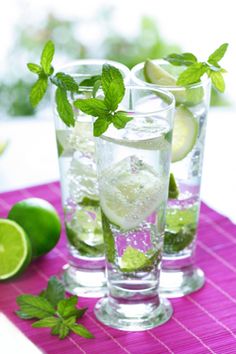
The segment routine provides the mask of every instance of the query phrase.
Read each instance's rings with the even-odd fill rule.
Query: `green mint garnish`
[[[53,73],[53,69],[51,65],[53,58],[55,50],[54,44],[53,42],[49,40],[44,47],[42,52],[41,57],[40,63],[44,73],[49,76]]]
[[[102,69],[101,82],[102,89],[104,93],[104,99],[93,98],[89,99],[79,99],[74,102],[75,107],[79,109],[83,112],[87,114],[91,115],[97,118],[94,124],[94,136],[99,136],[105,132],[108,128],[111,123],[118,129],[124,128],[125,126],[132,118],[128,116],[125,112],[121,111],[117,111],[118,105],[122,100],[125,93],[125,89],[122,75],[118,69],[108,64],[104,64]]]
[[[72,92],[78,92],[79,88],[78,84],[77,83],[74,79],[74,78],[67,74],[61,73],[63,72],[58,72],[51,78],[51,82],[58,87],[63,90]]]
[[[185,86],[199,82],[201,77],[206,73],[211,80],[214,87],[220,92],[224,92],[225,88],[225,84],[224,79],[222,74],[226,72],[219,64],[219,62],[224,56],[228,47],[228,43],[224,43],[209,56],[206,62],[198,62],[196,56],[191,53],[187,53],[179,54],[174,53],[167,56],[165,59],[173,65],[180,66],[187,66],[187,69],[182,72],[179,76],[177,80],[177,85]]]
[[[38,79],[33,86],[30,93],[30,101],[33,107],[35,107],[38,105],[45,95],[49,86],[49,79],[51,83],[57,86],[56,93],[56,100],[57,110],[60,117],[67,126],[74,126],[75,122],[73,107],[69,101],[67,97],[67,91],[72,92],[77,92],[79,88],[75,80],[69,75],[60,72],[53,75],[54,70],[52,64],[52,62],[55,50],[54,45],[52,41],[48,41],[45,45],[42,52],[41,56],[40,65],[33,63],[28,63],[27,66],[30,71],[38,75]]]
[[[75,125],[75,121],[73,108],[68,99],[66,90],[62,89],[58,87],[56,90],[55,98],[56,102],[57,111],[59,115],[59,116],[62,120],[67,126],[73,126]]]
[[[46,289],[41,292],[38,296],[27,294],[18,296],[16,300],[20,308],[16,313],[20,318],[25,320],[32,319],[37,319],[37,321],[32,324],[32,327],[37,328],[51,328],[51,334],[57,336],[62,339],[68,336],[71,331],[85,338],[93,338],[94,336],[83,326],[76,321],[83,316],[87,309],[88,308],[81,308],[79,309],[76,307],[78,300],[77,296],[72,296],[68,298],[65,298],[65,290],[63,284],[55,277],[51,277],[49,281]]]

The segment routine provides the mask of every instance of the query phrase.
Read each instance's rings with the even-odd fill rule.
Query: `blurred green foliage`
[[[44,22],[40,24],[28,25],[25,23],[19,24],[16,30],[16,37],[12,47],[12,52],[9,56],[13,66],[19,65],[16,72],[7,82],[2,81],[0,85],[0,109],[5,111],[8,115],[13,117],[22,116],[30,116],[34,115],[35,111],[31,106],[28,99],[29,91],[33,81],[32,75],[27,72],[26,65],[27,61],[38,62],[41,51],[44,44],[48,39],[52,39],[56,47],[56,56],[61,57],[66,61],[71,61],[75,59],[90,58],[105,58],[118,61],[126,65],[130,68],[148,58],[161,58],[172,52],[180,52],[179,45],[168,44],[166,40],[162,37],[159,30],[155,19],[148,17],[141,18],[139,27],[135,34],[122,34],[114,29],[113,22],[113,8],[107,8],[102,10],[96,15],[96,19],[92,18],[85,21],[82,17],[79,21],[65,20],[60,19],[50,14],[46,17]],[[94,39],[93,43],[85,38],[86,31],[90,26],[94,26],[95,22],[98,28],[94,30],[94,34],[99,33],[99,39]],[[214,105],[225,104],[224,96],[221,96],[215,91],[212,101]],[[17,63],[15,58],[18,58]]]

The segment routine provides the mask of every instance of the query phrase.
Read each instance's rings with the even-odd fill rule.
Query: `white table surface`
[[[59,178],[59,173],[53,121],[49,113],[36,119],[22,118],[0,122],[0,137],[8,138],[10,142],[8,147],[4,154],[0,157],[0,193],[26,187],[58,180]],[[210,110],[208,121],[202,183],[202,200],[217,211],[227,216],[236,224],[236,166],[235,162],[236,146],[236,114],[234,109],[218,108]],[[0,313],[0,353],[7,354],[37,354],[41,353],[4,315]],[[14,341],[10,339],[14,337]]]

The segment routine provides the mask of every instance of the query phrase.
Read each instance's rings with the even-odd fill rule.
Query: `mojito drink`
[[[98,193],[97,171],[96,167],[95,144],[93,133],[93,117],[88,114],[83,113],[80,109],[76,108],[73,103],[77,99],[83,100],[94,97],[93,86],[96,81],[100,79],[104,60],[87,60],[80,60],[63,68],[64,85],[67,85],[66,74],[71,75],[78,85],[78,90],[67,94],[68,101],[73,105],[74,124],[69,125],[64,122],[58,114],[58,104],[56,100],[55,118],[56,138],[57,144],[63,207],[64,211],[64,220],[67,239],[68,257],[68,264],[64,266],[62,277],[66,287],[67,291],[81,296],[92,297],[98,297],[104,294],[106,290],[105,265],[104,258],[104,242],[103,237],[100,205]],[[124,79],[128,78],[129,70],[121,64],[114,62],[110,62],[114,66],[119,68]],[[102,97],[102,93],[98,86],[97,98]]]
[[[164,61],[146,61],[146,63],[137,65],[133,70],[133,80],[151,87],[160,87],[171,92],[175,97],[176,103],[172,144],[171,173],[169,196],[166,215],[166,224],[165,231],[163,260],[160,290],[164,295],[171,297],[181,296],[196,290],[202,286],[204,281],[204,276],[201,270],[194,266],[194,254],[196,242],[197,231],[200,203],[200,190],[205,134],[210,94],[210,80],[206,79],[199,83],[186,87],[178,87],[176,84],[177,76],[185,69],[180,66],[174,66]]]
[[[102,306],[97,305],[95,312],[98,318],[103,322],[116,328],[134,330],[139,330],[152,327],[166,321],[170,314],[169,310],[162,310],[166,307],[159,298],[158,292],[161,257],[162,253],[165,221],[165,211],[168,189],[172,129],[171,119],[165,111],[165,113],[142,114],[136,117],[134,112],[134,118],[121,131],[111,128],[101,138],[97,139],[98,170],[100,201],[101,206],[108,280],[109,296],[102,301]],[[148,100],[143,100],[134,108],[144,112],[148,107],[152,112],[152,100],[160,102],[159,106],[165,110],[166,102],[161,105],[162,99],[147,90]]]

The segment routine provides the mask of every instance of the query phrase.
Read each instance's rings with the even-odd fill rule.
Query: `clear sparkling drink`
[[[147,90],[148,98],[137,99],[135,109],[142,113],[129,112],[134,118],[122,129],[109,128],[108,132],[96,141],[99,190],[104,238],[108,282],[109,296],[97,305],[95,312],[98,318],[103,322],[116,328],[134,330],[140,330],[158,325],[169,318],[171,311],[158,296],[159,277],[165,225],[165,211],[168,191],[172,128],[171,111],[165,112],[167,103],[151,91]],[[145,114],[146,109],[154,112],[156,101],[161,112]],[[132,89],[130,94],[132,98]]]
[[[160,286],[160,291],[164,296],[171,297],[179,297],[197,290],[203,286],[204,282],[204,273],[195,264],[194,260],[200,204],[200,191],[204,146],[211,85],[208,78],[203,79],[201,82],[184,87],[177,86],[176,79],[180,73],[184,70],[184,67],[174,66],[164,61],[158,60],[148,61],[137,65],[132,70],[132,78],[135,83],[149,87],[160,88],[170,92],[175,96],[175,109],[172,148],[170,185],[169,196],[166,215],[166,226],[165,231],[163,259]]]

